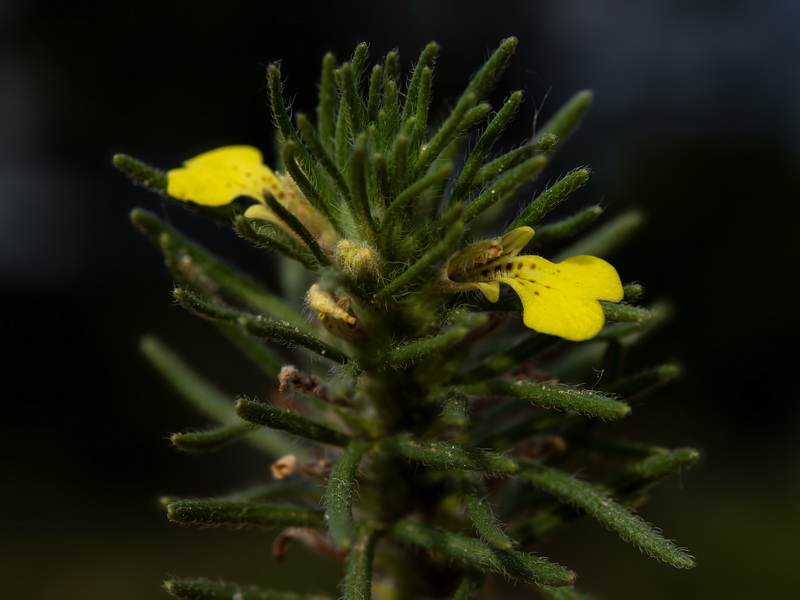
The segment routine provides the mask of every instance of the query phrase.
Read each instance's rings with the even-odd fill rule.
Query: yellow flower
[[[183,167],[167,171],[167,194],[174,198],[207,206],[221,206],[233,202],[236,198],[244,196],[258,201],[243,213],[249,218],[269,221],[277,224],[289,233],[294,234],[265,204],[264,193],[268,193],[295,215],[317,240],[322,248],[332,254],[337,238],[336,233],[328,220],[315,208],[308,201],[290,177],[273,171],[263,163],[262,153],[252,146],[228,146],[209,151],[184,162]]]
[[[441,286],[448,291],[478,289],[493,303],[499,299],[501,282],[508,285],[520,296],[523,308],[523,320],[526,326],[537,331],[575,341],[587,340],[595,336],[603,327],[605,319],[599,300],[620,301],[624,297],[621,282],[615,268],[602,259],[590,256],[575,256],[556,264],[536,255],[517,256],[534,234],[533,228],[521,226],[498,239],[472,244],[451,258],[447,265]]]

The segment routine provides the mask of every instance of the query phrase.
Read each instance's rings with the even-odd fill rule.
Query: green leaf
[[[406,100],[403,107],[403,113],[402,124],[405,125],[411,118],[416,116],[418,112],[421,79],[426,68],[432,71],[438,54],[439,48],[438,44],[431,42],[425,46],[421,53],[413,72],[408,87],[406,95]]]
[[[167,185],[167,176],[165,172],[132,157],[124,154],[116,154],[112,159],[114,166],[127,175],[136,183],[159,194],[166,195]]]
[[[350,189],[334,159],[329,153],[322,142],[319,138],[316,130],[306,116],[301,113],[297,113],[296,120],[300,134],[310,150],[319,162],[320,167],[324,170],[334,183],[339,192],[348,204],[349,206],[352,202]],[[349,156],[349,143],[345,151]],[[298,142],[298,149],[303,148]],[[338,142],[338,132],[337,134],[337,144]]]
[[[446,257],[454,252],[464,230],[464,223],[460,220],[456,220],[456,222],[449,226],[442,240],[431,248],[404,271],[399,274],[389,283],[375,294],[374,301],[381,302],[388,299],[416,280],[426,275]],[[460,207],[456,207],[458,211],[460,216]]]
[[[443,423],[461,429],[465,428],[469,422],[468,409],[469,411],[468,397],[464,394],[456,390],[451,390],[442,398],[442,410],[440,415]]]
[[[211,419],[222,424],[241,424],[233,409],[233,399],[203,378],[175,353],[154,336],[144,336],[140,342],[140,349],[142,353],[180,395],[188,401],[200,412]]]
[[[534,237],[531,241],[532,246],[542,245],[554,240],[560,239],[576,235],[597,220],[603,214],[603,207],[596,205],[587,208],[567,218],[543,225],[536,229],[536,233]]]
[[[658,533],[655,529],[639,517],[617,503],[609,496],[591,484],[580,481],[572,476],[541,464],[529,463],[521,463],[517,475],[524,480],[554,495],[562,501],[583,509],[605,526],[619,533],[621,537],[658,559],[680,568],[692,568],[695,564],[692,558]]]
[[[433,355],[439,355],[451,348],[466,335],[473,328],[486,321],[488,317],[481,315],[479,319],[467,321],[452,326],[437,335],[409,342],[396,347],[386,352],[378,358],[378,364],[386,366],[393,365],[406,365],[418,362]]]
[[[459,383],[472,383],[486,380],[506,372],[562,342],[561,338],[553,336],[531,332],[523,336],[517,341],[510,344],[506,341],[502,347],[494,347],[494,352],[488,353],[478,365],[468,368],[459,379]]]
[[[629,211],[617,217],[560,252],[552,260],[558,262],[575,255],[590,255],[605,258],[624,245],[641,227],[644,223],[644,216],[639,211]]]
[[[464,93],[463,97],[469,94],[474,94],[478,100],[483,99],[499,79],[506,67],[517,46],[518,42],[517,37],[509,37],[502,41],[498,47],[479,70],[473,77]]]
[[[472,567],[468,567],[453,597],[453,600],[475,600],[480,592],[485,576],[484,571]]]
[[[453,188],[449,201],[453,202],[466,200],[467,196],[473,188],[473,179],[483,162],[502,133],[518,111],[523,96],[522,92],[518,91],[510,96],[501,109],[491,121],[484,132],[478,140],[468,157]]]
[[[573,572],[543,558],[524,553],[495,548],[479,540],[436,528],[426,526],[404,518],[396,523],[388,530],[395,536],[403,541],[424,547],[430,550],[460,559],[470,564],[530,583],[539,583],[554,586],[567,586],[572,584],[576,577]]]
[[[543,169],[547,162],[547,157],[537,155],[510,170],[487,189],[470,202],[465,208],[464,220],[468,223],[488,208],[511,197],[526,185],[530,183],[537,174]]]
[[[423,175],[442,152],[456,137],[463,119],[467,112],[476,105],[477,97],[473,94],[464,94],[456,105],[449,116],[434,135],[428,142],[413,164],[413,177],[417,178]]]
[[[237,324],[250,334],[256,337],[307,349],[335,362],[345,363],[349,362],[349,358],[330,345],[315,337],[285,323],[264,318],[260,315],[255,315],[236,310],[220,303],[215,303],[194,293],[176,287],[173,291],[174,298],[184,307],[200,316],[211,320]]]
[[[588,178],[589,174],[589,169],[579,169],[570,173],[548,188],[532,201],[504,232],[504,234],[519,227],[528,226],[533,227],[554,208],[572,193],[583,185]]]
[[[325,494],[326,516],[330,536],[339,548],[348,549],[353,544],[354,527],[352,513],[352,505],[354,489],[356,484],[355,480],[359,463],[366,452],[371,449],[373,443],[362,441],[352,441],[345,448],[343,452],[334,464],[327,484]]]
[[[173,434],[170,438],[171,443],[181,449],[196,452],[203,452],[212,451],[240,437],[248,431],[252,429],[252,426],[245,424],[234,424],[203,431],[179,433]]]
[[[462,479],[463,491],[463,500],[470,518],[477,532],[484,541],[495,547],[511,551],[517,543],[505,533],[486,498],[484,492],[474,480],[466,476]]]
[[[432,171],[416,181],[394,198],[388,208],[381,223],[381,230],[385,229],[389,230],[403,225],[400,221],[401,216],[412,201],[416,200],[425,190],[438,184],[447,179],[452,172],[453,167],[452,163],[447,163],[441,167]]]
[[[613,303],[604,301],[600,301],[605,317],[608,322],[622,322],[626,323],[631,322],[640,324],[649,321],[651,317],[650,311],[642,307],[635,306],[618,303]]]
[[[546,597],[552,600],[591,600],[591,598],[574,588],[570,587],[555,588],[549,586],[539,585],[538,588]]]
[[[330,260],[321,248],[315,238],[296,216],[275,198],[271,194],[267,193],[264,197],[266,203],[270,210],[297,235],[311,252],[318,264],[323,267],[330,266],[331,264]]]
[[[338,446],[346,446],[350,440],[348,436],[297,414],[259,402],[239,398],[236,402],[236,414],[247,422],[286,432],[316,442]]]
[[[303,194],[309,202],[323,214],[341,235],[341,226],[338,220],[338,206],[335,195],[331,191],[330,186],[324,185],[327,181],[322,170],[317,170],[313,172],[317,185],[312,184],[310,180],[298,165],[296,156],[297,144],[291,141],[284,145],[282,156],[285,168]]]
[[[234,227],[241,237],[271,251],[298,262],[307,270],[313,273],[319,269],[318,263],[308,249],[288,234],[276,224],[264,221],[252,220],[242,215],[236,219]]]
[[[295,527],[325,528],[323,510],[313,510],[287,505],[275,505],[247,502],[192,500],[170,502],[167,506],[167,516],[173,522],[190,525],[199,525],[215,527],[222,526],[229,526],[233,527],[248,526],[262,528]]]
[[[348,558],[346,572],[342,587],[343,587],[342,600],[367,600],[371,598],[372,568],[375,546],[380,533],[375,530],[367,530],[361,533],[353,545]]]
[[[617,381],[611,388],[614,393],[618,393],[627,397],[632,397],[646,393],[651,390],[670,381],[679,376],[681,372],[679,366],[672,364],[664,364],[653,368],[645,370]]]
[[[630,407],[625,403],[598,392],[576,388],[564,385],[555,385],[544,383],[540,383],[504,381],[487,381],[457,387],[466,394],[477,395],[494,395],[511,396],[530,401],[541,406],[580,413],[601,418],[616,419],[626,416],[630,411]]]
[[[422,440],[417,438],[396,436],[387,438],[380,442],[380,446],[383,450],[444,470],[466,470],[492,474],[513,473],[516,469],[516,462],[513,458],[500,454],[452,442]]]
[[[472,185],[473,189],[481,186],[495,179],[510,170],[537,155],[541,155],[547,153],[556,141],[556,137],[552,135],[547,135],[533,142],[510,151],[492,160],[481,167],[474,177]]]
[[[350,160],[350,183],[352,203],[351,208],[354,219],[359,226],[360,230],[367,234],[370,239],[374,241],[376,226],[372,216],[369,195],[367,189],[367,138],[366,134],[360,134],[356,139]]]
[[[700,457],[699,452],[692,448],[678,448],[653,455],[629,465],[614,475],[605,486],[615,494],[623,496],[640,493],[660,481],[696,464]]]
[[[335,131],[335,127],[337,100],[337,93],[335,83],[334,72],[336,65],[336,61],[335,56],[329,52],[323,57],[319,97],[319,101],[317,109],[318,134],[324,145],[329,148],[332,148]]]
[[[229,323],[218,323],[217,325],[221,332],[227,337],[242,351],[245,356],[271,376],[277,378],[283,364],[282,360],[274,355],[272,351],[266,347],[264,343],[248,335],[237,326]]]
[[[330,596],[313,594],[303,594],[262,589],[255,586],[246,586],[234,583],[201,579],[173,579],[165,582],[164,586],[167,592],[180,600],[230,600],[234,598],[238,600],[332,600]]]
[[[592,103],[593,95],[591,91],[586,90],[580,92],[574,96],[547,122],[541,128],[541,132],[538,137],[548,134],[554,134],[561,141],[566,140],[577,127]]]
[[[347,121],[349,132],[349,137],[354,138],[359,134],[366,130],[366,108],[358,92],[356,84],[356,78],[353,72],[353,67],[348,63],[343,63],[340,68],[334,71],[336,82],[340,92],[341,102],[347,116]]]
[[[186,268],[190,268],[196,278],[200,273],[226,294],[240,301],[251,308],[285,321],[296,322],[303,328],[304,321],[294,309],[251,278],[209,253],[198,245],[185,238],[150,212],[135,208],[131,213],[131,220],[144,234],[161,247],[164,237],[169,240],[172,256],[168,257],[168,261],[181,264]],[[177,273],[175,278],[186,279],[185,275]]]

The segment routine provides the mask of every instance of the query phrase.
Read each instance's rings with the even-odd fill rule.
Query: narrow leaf
[[[352,506],[354,490],[356,484],[355,480],[359,464],[363,456],[372,446],[371,442],[357,441],[352,441],[345,448],[343,452],[334,464],[327,484],[325,494],[326,516],[330,536],[339,548],[348,549],[352,545],[355,532],[352,514]]]
[[[318,134],[323,143],[327,147],[331,147],[335,132],[335,127],[337,96],[334,74],[336,60],[333,54],[329,52],[323,57],[319,97],[319,102],[317,110]]]
[[[294,435],[320,443],[338,446],[346,446],[350,440],[348,436],[297,414],[259,402],[239,398],[236,402],[236,414],[247,422],[286,432]]]
[[[167,183],[167,177],[165,172],[132,157],[124,154],[115,154],[112,160],[115,167],[130,177],[132,181],[144,187],[160,194],[166,195]]]
[[[473,565],[530,583],[539,583],[554,586],[567,586],[572,584],[576,577],[573,572],[543,558],[524,553],[494,548],[484,542],[440,529],[430,527],[405,519],[395,523],[389,530],[394,536],[406,542],[421,546],[433,551],[455,557]]]
[[[547,162],[545,156],[537,155],[511,170],[474,199],[466,206],[464,219],[467,223],[493,205],[510,197],[532,181],[535,176],[543,169]]]
[[[554,134],[561,141],[565,140],[574,131],[589,108],[593,99],[593,95],[591,91],[586,90],[578,93],[572,98],[547,122],[542,126],[540,136],[547,134]]]
[[[449,349],[465,336],[471,329],[487,319],[482,315],[480,320],[470,320],[460,324],[456,324],[436,335],[406,343],[384,353],[378,360],[380,364],[385,366],[411,364],[418,362],[430,356],[443,353]]]
[[[462,383],[468,383],[486,380],[502,374],[531,359],[561,342],[561,338],[537,333],[529,333],[510,345],[506,342],[502,348],[498,348],[493,352],[487,355],[484,361],[480,364],[467,369],[463,376],[458,381]]]
[[[245,333],[238,327],[229,323],[218,323],[218,327],[223,334],[227,337],[242,351],[245,356],[266,372],[270,376],[277,377],[283,364],[282,360],[273,354],[273,352],[262,342],[253,338]]]
[[[639,517],[617,503],[610,497],[590,484],[581,481],[567,474],[541,464],[523,463],[517,473],[520,478],[552,494],[564,502],[579,507],[598,520],[601,524],[619,533],[622,538],[638,547],[654,557],[680,568],[691,568],[695,564],[692,558],[658,533],[655,529]]]
[[[376,227],[372,215],[367,187],[367,137],[364,133],[357,137],[350,160],[350,185],[352,202],[351,209],[354,219],[359,226],[373,238]]]
[[[141,231],[162,248],[162,236],[167,236],[173,251],[177,255],[169,259],[188,264],[196,272],[200,272],[217,286],[222,291],[253,309],[285,321],[303,323],[296,311],[276,296],[247,276],[187,239],[150,212],[135,208],[131,213],[131,220]]]
[[[509,550],[514,548],[516,542],[505,533],[487,500],[483,491],[475,481],[466,477],[462,481],[464,488],[463,500],[470,518],[477,532],[484,541],[498,548]]]
[[[451,390],[443,397],[442,404],[441,418],[443,423],[461,429],[467,426],[469,422],[468,409],[469,411],[468,398],[465,394],[456,390]]]
[[[426,68],[432,71],[439,49],[439,45],[431,41],[422,51],[418,61],[413,71],[406,95],[406,100],[403,109],[403,115],[402,122],[405,126],[409,119],[417,115],[419,97],[420,83],[422,78],[423,72]]]
[[[425,173],[433,162],[456,137],[463,118],[468,111],[475,106],[477,99],[476,95],[468,93],[461,97],[449,116],[436,133],[429,141],[413,164],[413,171],[414,177],[418,177]]]
[[[583,185],[590,175],[588,169],[579,169],[567,175],[536,197],[511,224],[506,230],[506,233],[514,229],[525,226],[533,227],[554,208],[572,193]]]
[[[551,241],[575,235],[579,233],[598,219],[603,214],[603,207],[596,205],[587,208],[571,216],[561,220],[546,224],[538,228],[532,241],[532,246],[541,245]]]
[[[173,434],[170,438],[171,443],[181,449],[196,452],[205,452],[215,450],[229,442],[238,438],[251,429],[251,426],[247,424],[234,424],[204,431],[180,433]]]
[[[173,579],[165,582],[164,586],[167,592],[180,600],[229,600],[233,599],[240,600],[333,600],[330,596],[311,594],[304,594],[263,589],[255,586],[246,586],[234,583],[201,579]]]
[[[601,257],[607,257],[627,242],[634,233],[640,229],[644,222],[642,214],[637,211],[630,211],[617,217],[557,254],[553,261],[558,262],[572,256],[586,254]]]
[[[367,530],[359,535],[350,552],[347,562],[347,568],[343,584],[342,600],[367,600],[371,597],[372,569],[375,546],[380,532],[373,530]]]
[[[550,150],[557,139],[554,135],[547,135],[528,144],[510,151],[492,160],[481,168],[475,175],[473,180],[472,189],[479,187],[495,179],[504,173],[531,158],[537,155],[545,154]]]
[[[417,180],[398,195],[391,203],[385,214],[381,224],[381,228],[395,228],[398,224],[397,222],[405,209],[427,189],[436,185],[447,179],[451,173],[453,168],[452,164],[448,163]]]
[[[630,408],[627,404],[598,392],[580,389],[564,385],[555,385],[544,383],[502,381],[494,380],[465,385],[457,388],[466,393],[474,395],[496,395],[511,396],[530,401],[541,406],[580,413],[603,418],[614,419],[622,418],[630,412]]]
[[[303,194],[315,208],[317,208],[332,224],[339,231],[339,225],[337,217],[337,206],[335,202],[335,198],[329,198],[330,195],[321,193],[320,186],[312,184],[306,175],[300,168],[296,159],[296,154],[297,144],[294,142],[287,142],[284,146],[282,156],[285,168]],[[322,173],[318,173],[317,182],[321,179]]]
[[[283,322],[279,322],[257,315],[241,312],[221,304],[212,302],[196,294],[176,287],[173,291],[174,298],[184,307],[198,315],[213,320],[237,324],[253,336],[308,349],[335,362],[345,363],[349,361],[348,357],[321,340]]]
[[[379,302],[387,299],[430,271],[440,263],[443,259],[454,251],[463,232],[464,226],[463,221],[457,220],[454,224],[450,225],[441,242],[435,245],[389,283],[375,294],[374,301]],[[459,217],[461,212],[458,206]]]
[[[264,528],[287,527],[300,527],[325,528],[323,510],[313,510],[287,505],[274,505],[248,502],[189,500],[171,502],[167,507],[167,517],[173,522],[190,525],[219,526],[230,526],[234,527],[247,526]]]
[[[177,392],[193,405],[196,409],[209,418],[221,424],[240,423],[233,410],[233,403],[232,398],[207,381],[185,363],[177,354],[155,337],[145,335],[140,342],[140,349],[144,355]]]
[[[308,152],[302,144],[296,130],[292,125],[290,116],[283,97],[280,69],[275,63],[268,66],[268,80],[270,95],[271,106],[273,117],[283,138],[284,142],[294,141],[297,144],[300,164],[305,168],[312,164],[312,160]]]
[[[304,114],[298,112],[296,119],[300,134],[310,150],[318,160],[320,165],[331,178],[342,196],[350,203],[350,190],[337,165],[324,146],[312,124]],[[338,142],[338,131],[337,133],[337,144]],[[298,149],[302,147],[298,144]]]
[[[271,251],[298,262],[308,271],[314,272],[320,267],[310,251],[275,224],[267,222],[252,220],[242,215],[236,219],[234,227],[241,237]]]
[[[408,437],[390,437],[380,442],[380,447],[386,451],[406,457],[443,470],[457,470],[461,469],[492,474],[513,473],[516,469],[516,461],[511,457],[477,448],[450,442],[438,441],[434,442]]]
[[[372,70],[368,95],[367,110],[367,123],[371,125],[377,122],[381,96],[381,90],[383,79],[383,68],[379,65],[375,65]]]
[[[485,576],[482,570],[470,567],[466,571],[453,597],[453,600],[475,600],[480,592]]]
[[[630,398],[647,392],[674,379],[680,375],[680,369],[677,365],[671,364],[664,364],[657,367],[645,370],[617,381],[610,390]]]
[[[474,93],[478,99],[483,99],[499,79],[508,63],[516,48],[518,41],[516,37],[509,37],[502,41],[498,47],[475,75],[470,82],[465,93]]]
[[[552,600],[591,600],[590,597],[572,587],[565,587],[557,588],[543,585],[539,585],[538,588],[546,597]]]
[[[324,267],[332,265],[330,260],[321,248],[315,238],[295,215],[290,211],[273,196],[270,194],[265,194],[265,201],[270,210],[294,232],[303,242],[309,249],[319,265]]]
[[[366,127],[365,122],[365,116],[366,108],[358,93],[356,82],[356,78],[352,66],[348,63],[344,63],[341,67],[334,72],[336,80],[341,96],[342,105],[347,114],[350,138],[354,138],[359,134],[365,131]]]
[[[472,180],[499,137],[516,114],[522,100],[522,92],[518,91],[513,93],[489,124],[484,132],[478,140],[468,157],[453,188],[449,202],[464,201],[472,188]]]
[[[635,323],[645,323],[651,319],[651,312],[643,307],[629,305],[625,304],[600,301],[605,317],[608,322]]]

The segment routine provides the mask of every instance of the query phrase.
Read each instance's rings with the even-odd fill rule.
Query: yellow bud
[[[347,273],[356,280],[361,282],[368,281],[374,282],[378,279],[380,270],[377,252],[370,245],[345,239],[339,241],[336,248],[335,258],[339,266]]]

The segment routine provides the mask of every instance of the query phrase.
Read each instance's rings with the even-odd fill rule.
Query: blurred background
[[[647,302],[670,301],[674,320],[645,343],[636,359],[646,366],[677,359],[687,375],[652,396],[619,428],[626,436],[669,446],[696,445],[704,454],[699,466],[662,486],[640,513],[695,554],[699,566],[688,573],[654,562],[587,520],[540,549],[581,574],[581,585],[601,599],[789,598],[795,582],[798,517],[798,401],[794,380],[797,298],[800,132],[800,4],[789,0],[643,0],[637,3],[602,0],[466,3],[460,1],[354,2],[311,5],[225,2],[205,12],[195,2],[49,4],[41,0],[5,0],[0,6],[0,358],[3,428],[0,546],[0,597],[25,599],[166,598],[159,584],[168,575],[214,577],[286,589],[334,591],[340,567],[294,547],[283,566],[271,563],[270,538],[257,532],[183,529],[167,522],[157,500],[162,493],[201,498],[268,479],[268,466],[241,446],[197,458],[171,449],[166,434],[205,424],[170,392],[137,354],[142,333],[155,332],[231,393],[263,397],[268,384],[211,329],[174,306],[160,254],[131,228],[127,215],[134,206],[146,207],[260,277],[272,278],[269,260],[226,231],[192,216],[129,182],[109,165],[112,154],[123,151],[166,169],[203,150],[238,142],[270,149],[273,131],[267,107],[266,66],[279,58],[295,110],[313,112],[320,59],[330,49],[343,61],[359,41],[368,41],[375,61],[396,47],[407,70],[428,40],[442,45],[434,85],[434,106],[445,107],[500,39],[515,34],[521,43],[493,99],[499,103],[511,89],[526,90],[527,100],[505,142],[509,146],[532,134],[537,113],[545,119],[576,91],[590,87],[597,99],[586,122],[546,171],[550,181],[577,165],[591,165],[593,178],[571,201],[570,209],[603,201],[610,217],[636,206],[648,217],[646,226],[614,260],[624,280],[644,283]]]

